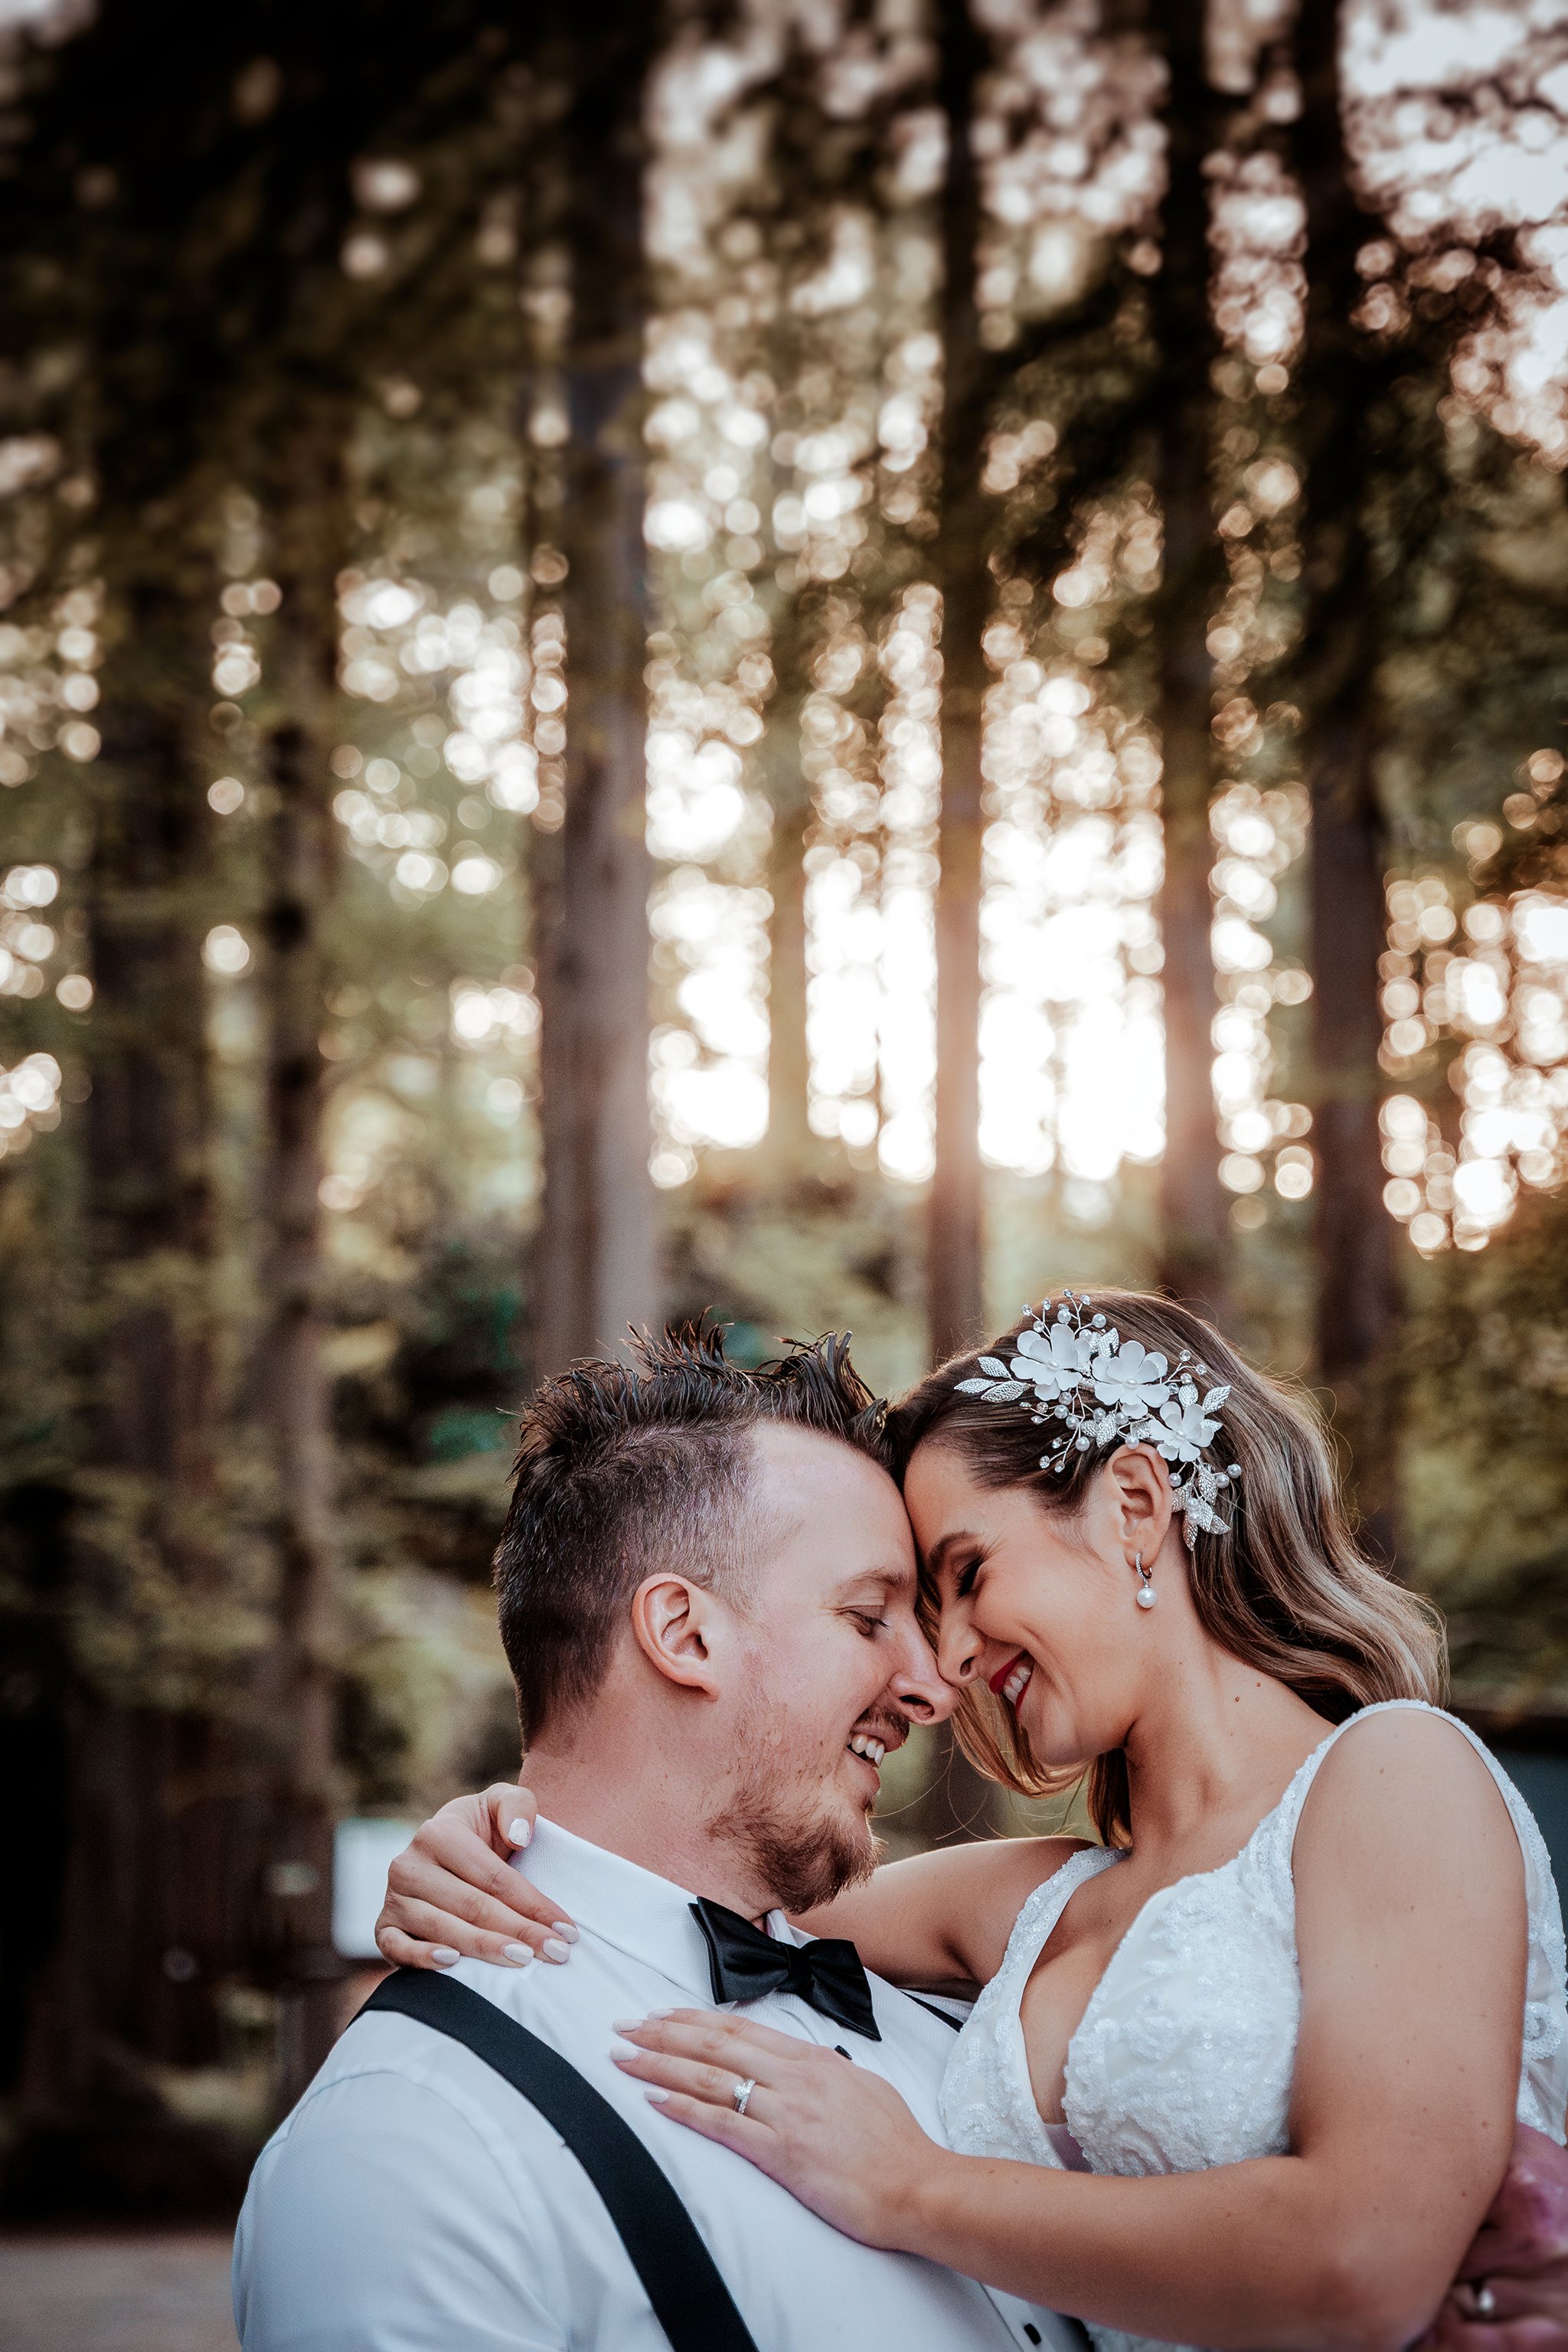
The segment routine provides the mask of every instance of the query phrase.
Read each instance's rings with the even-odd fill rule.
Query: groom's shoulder
[[[361,2009],[258,2158],[246,2201],[250,2234],[295,2234],[308,2212],[311,2228],[331,2214],[341,2227],[380,2226],[383,2210],[400,2213],[404,2227],[425,2226],[459,2193],[470,2210],[491,2210],[531,2240],[550,2231],[538,2184],[547,2177],[554,2138],[544,2120],[467,2046],[394,2011]]]
[[[566,2308],[570,2234],[550,2189],[555,2144],[542,2121],[520,2100],[509,2110],[490,2086],[489,2071],[466,2049],[394,2013],[374,2011],[353,2019],[256,2163],[236,2234],[235,2295],[246,2352],[279,2352],[300,2344],[412,2346],[416,2340],[563,2342],[548,2314]]]
[[[302,2130],[319,2131],[331,2116],[333,2131],[342,2132],[357,2111],[382,2135],[395,2128],[401,2114],[417,2118],[416,2132],[429,2130],[433,2107],[447,2110],[454,2128],[473,2133],[503,2150],[509,2135],[493,2125],[491,2113],[507,2095],[493,2069],[459,2041],[397,2011],[364,2006],[350,2021],[274,2139],[280,2144]],[[511,1972],[465,1962],[450,1973],[505,2011]]]

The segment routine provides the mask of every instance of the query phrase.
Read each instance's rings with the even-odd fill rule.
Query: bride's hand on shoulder
[[[632,2024],[617,2021],[616,2030],[629,2045],[614,2053],[622,2071],[648,2085],[647,2095],[666,2116],[743,2156],[837,2229],[871,2246],[905,2251],[915,2235],[916,2192],[946,2154],[921,2129],[905,2102],[888,2082],[834,2049],[824,2049],[752,2021],[698,2010],[675,2010]],[[750,2081],[743,2115],[735,2109],[737,2091]]]
[[[423,1823],[389,1870],[386,1896],[376,1925],[376,1944],[392,1966],[440,1969],[466,1957],[510,1967],[526,1966],[536,1958],[557,1963],[565,1960],[578,1930],[557,1904],[540,1893],[510,1860],[531,1840],[538,1809],[530,1790],[498,1783],[481,1793],[456,1797]]]

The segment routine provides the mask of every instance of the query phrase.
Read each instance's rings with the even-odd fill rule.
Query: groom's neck
[[[710,1781],[646,1748],[634,1762],[595,1749],[595,1742],[578,1732],[565,1749],[556,1749],[546,1738],[530,1748],[523,1759],[522,1780],[537,1797],[541,1815],[561,1828],[680,1886],[756,1920],[778,1906],[777,1894],[759,1881],[753,1864],[710,1823],[715,1791]]]

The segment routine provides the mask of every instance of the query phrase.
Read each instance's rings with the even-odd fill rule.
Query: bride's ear
[[[1118,1523],[1118,1537],[1126,1550],[1151,1563],[1161,1549],[1174,1517],[1169,1473],[1162,1457],[1152,1445],[1139,1444],[1121,1448],[1107,1465]]]

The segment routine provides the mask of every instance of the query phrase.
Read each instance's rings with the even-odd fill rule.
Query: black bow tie
[[[752,2001],[773,1990],[793,1993],[836,2023],[873,2041],[880,2041],[867,1975],[853,1942],[826,1937],[797,1947],[768,1936],[741,1916],[709,1900],[698,1900],[689,1906],[709,1947],[712,1991],[715,2001]]]

